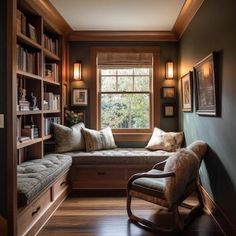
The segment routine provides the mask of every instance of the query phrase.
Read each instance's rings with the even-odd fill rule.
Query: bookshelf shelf
[[[17,75],[20,75],[25,77],[26,78],[32,79],[33,77],[33,79],[42,80],[42,77],[38,75],[27,72],[21,70],[17,70]]]
[[[58,82],[53,81],[45,78],[43,78],[43,80],[44,82],[49,84],[56,85],[60,86],[61,84]]]
[[[44,110],[43,113],[45,114],[56,113],[60,113],[62,111],[58,110]]]
[[[21,149],[26,147],[37,143],[42,142],[42,138],[34,138],[36,139],[31,139],[23,142],[21,143],[17,143],[17,149]]]
[[[48,135],[47,135],[43,137],[43,139],[44,141],[52,138],[52,134]]]
[[[27,36],[19,32],[17,32],[17,41],[29,46],[30,46],[36,49],[41,50],[42,50],[42,46],[33,40],[31,39]]]
[[[43,52],[44,52],[46,58],[57,61],[60,61],[60,57],[58,57],[58,56],[47,49],[45,48],[43,48]]]
[[[43,112],[41,110],[38,110],[34,111],[17,111],[17,116],[24,115],[35,115],[40,114]]]

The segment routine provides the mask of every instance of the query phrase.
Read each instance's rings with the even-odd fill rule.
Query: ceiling
[[[170,31],[172,29],[185,1],[186,0],[65,0],[50,0],[50,1],[63,17],[74,31]]]

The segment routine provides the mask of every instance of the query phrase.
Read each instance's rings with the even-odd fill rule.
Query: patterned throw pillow
[[[63,125],[58,124],[54,123],[56,124],[53,124],[53,130],[55,142],[56,142],[55,151],[60,153],[65,152],[73,151],[78,150],[83,150],[85,149],[85,145],[83,136],[82,135],[81,130],[84,126],[84,124],[83,123],[79,123],[74,125],[70,128]]]
[[[162,130],[158,128],[154,128],[154,130],[151,138],[146,147],[147,149],[152,150],[159,150],[170,151],[170,152],[178,150],[180,148],[183,141],[183,132],[165,132]]]
[[[84,128],[82,128],[82,134],[83,134],[86,146],[86,150],[87,152],[92,151],[106,149],[112,149],[117,147],[115,144],[112,132],[110,127],[108,127],[100,131]]]

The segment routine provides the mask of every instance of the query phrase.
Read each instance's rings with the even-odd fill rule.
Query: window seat
[[[70,152],[64,154],[72,156],[71,180],[73,189],[126,189],[127,181],[129,177],[136,173],[140,172],[144,172],[150,169],[155,164],[162,161],[166,160],[173,152],[160,151],[150,151],[144,148],[115,148],[115,149],[86,152],[82,151]]]

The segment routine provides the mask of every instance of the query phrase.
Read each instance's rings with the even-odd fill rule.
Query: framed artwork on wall
[[[72,104],[70,105],[75,106],[87,106],[88,104],[88,89],[82,89],[74,88],[72,91],[72,102],[71,100]]]
[[[169,98],[174,99],[176,96],[175,87],[162,87],[162,98]]]
[[[193,74],[191,71],[181,77],[181,88],[182,106],[182,111],[188,112],[192,112],[193,108],[192,101],[193,103],[193,99],[192,82]]]
[[[213,52],[201,61],[196,65],[194,67],[194,73],[196,84],[196,111],[199,115],[203,115],[216,116],[217,114],[217,97],[216,90],[217,92],[216,85],[217,81],[216,72],[216,54],[217,53]]]
[[[164,103],[163,106],[163,117],[174,117],[175,115],[175,104],[169,103]]]

